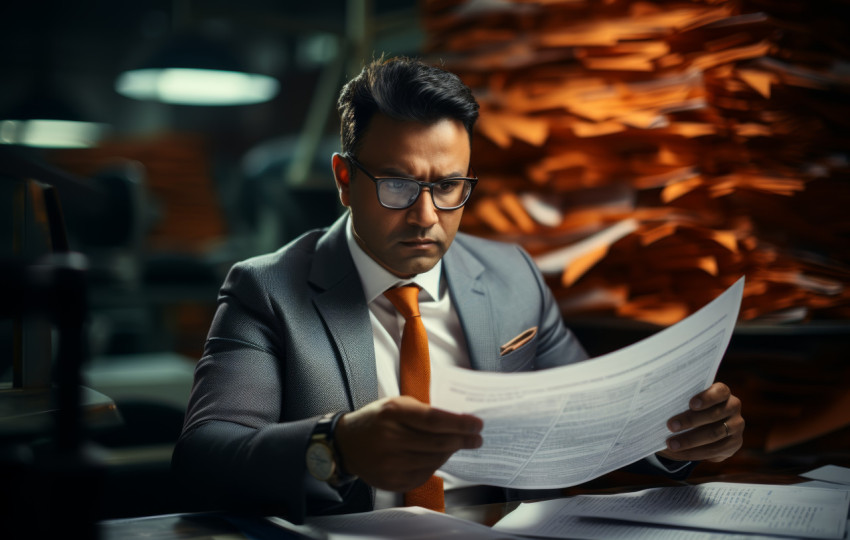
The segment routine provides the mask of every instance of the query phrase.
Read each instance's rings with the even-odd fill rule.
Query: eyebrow
[[[378,178],[385,177],[393,177],[419,180],[421,178],[406,172],[404,172],[400,169],[393,167],[388,167],[372,173]],[[431,180],[432,183],[454,178],[467,178],[466,173],[455,171],[447,175],[442,176],[434,180]]]

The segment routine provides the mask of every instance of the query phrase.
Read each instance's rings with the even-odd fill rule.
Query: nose
[[[411,207],[407,208],[407,214],[408,222],[422,228],[427,228],[432,226],[438,222],[438,209],[434,206],[430,190],[430,188],[423,188],[420,193],[418,198]]]

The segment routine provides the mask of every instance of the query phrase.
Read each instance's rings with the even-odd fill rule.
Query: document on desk
[[[727,538],[706,531],[717,531],[803,538],[844,539],[846,531],[850,492],[836,490],[784,485],[741,484],[716,482],[692,486],[654,488],[632,493],[612,495],[583,495],[533,503],[524,503],[494,525],[494,529],[507,533],[554,538],[686,538],[696,540],[703,538]]]
[[[353,540],[358,539],[381,540],[421,540],[438,538],[443,539],[484,540],[522,540],[522,538],[504,531],[498,531],[484,525],[442,513],[436,512],[419,507],[406,507],[402,508],[391,508],[368,512],[339,515],[308,517],[304,525],[296,525],[277,517],[270,517],[266,519],[281,529],[298,537],[313,540]]]
[[[639,342],[609,354],[575,364],[535,372],[505,373],[483,372],[437,365],[432,369],[431,400],[432,406],[451,411],[475,414],[484,421],[482,448],[456,452],[440,469],[464,480],[498,486],[529,489],[566,487],[582,483],[632,463],[665,448],[670,433],[665,424],[669,418],[688,409],[689,399],[712,384],[736,322],[743,292],[743,277],[721,295],[689,317]]]
[[[814,480],[823,481],[846,486],[850,486],[850,468],[833,465],[826,465],[800,475],[800,476]]]

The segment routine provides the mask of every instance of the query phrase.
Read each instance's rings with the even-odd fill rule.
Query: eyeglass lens
[[[383,205],[393,208],[405,208],[410,206],[415,202],[421,191],[422,187],[417,181],[405,179],[378,179],[378,197]],[[463,205],[471,190],[471,181],[460,179],[450,179],[432,183],[428,185],[433,202],[438,209],[453,209]]]

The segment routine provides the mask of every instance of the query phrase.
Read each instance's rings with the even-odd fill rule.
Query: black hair
[[[409,57],[398,57],[387,59],[382,57],[365,66],[361,72],[343,87],[338,100],[338,108],[341,125],[341,147],[344,154],[355,155],[364,134],[368,128],[374,115],[380,113],[397,120],[422,122],[428,124],[448,117],[462,122],[471,138],[473,127],[478,117],[479,106],[471,91],[458,76],[443,69]]]

